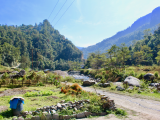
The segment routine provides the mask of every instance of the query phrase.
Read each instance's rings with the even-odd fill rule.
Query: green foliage
[[[3,111],[0,113],[0,118],[10,118],[14,115],[11,113],[13,113],[12,109],[7,109],[9,110]]]
[[[144,74],[142,72],[138,77],[138,79],[143,79],[144,77],[143,78]]]
[[[9,76],[10,75],[6,72],[5,72],[2,77],[2,80],[7,79]]]
[[[59,116],[60,115],[73,115],[73,111],[74,113],[73,109],[64,109],[60,111],[58,111]]]
[[[125,90],[129,87],[128,83],[124,84],[123,83],[123,88],[125,88]]]
[[[96,105],[98,106],[91,104],[88,106],[88,110],[93,113],[101,113],[102,111],[102,110],[101,106]]]
[[[130,88],[126,89],[127,92],[132,93],[134,91]]]
[[[49,96],[53,94],[53,92],[51,91],[42,91],[38,92],[28,92],[23,95],[26,97],[30,97],[43,96]]]
[[[127,115],[127,112],[125,110],[118,108],[115,110],[115,113],[116,115],[125,116]]]
[[[39,83],[37,83],[36,86],[43,86],[45,85],[41,82]]]
[[[154,75],[157,79],[159,76],[158,72],[156,71],[154,74]]]
[[[148,89],[150,81],[141,80],[140,83],[140,87],[144,90]]]
[[[31,25],[26,25],[22,24],[21,26],[10,26],[4,25],[0,26],[0,62],[2,65],[9,66],[16,66],[17,62],[21,62],[21,63],[20,67],[24,68],[29,67],[31,67],[32,55],[33,53],[33,68],[36,69],[50,69],[54,70],[57,69],[61,70],[76,69],[80,67],[81,62],[82,52],[74,46],[72,42],[59,33],[59,31],[54,29],[51,25],[48,20],[44,20],[43,22],[38,25],[36,24],[35,26]],[[73,65],[70,64],[72,61]]]
[[[116,90],[116,85],[115,85],[112,83],[110,83],[110,90]]]

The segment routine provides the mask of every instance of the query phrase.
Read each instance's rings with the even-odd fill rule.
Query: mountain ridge
[[[143,39],[143,30],[150,28],[151,28],[152,33],[157,27],[156,26],[159,22],[160,24],[160,18],[157,16],[160,16],[160,7],[155,8],[151,13],[150,13],[137,19],[132,25],[125,29],[116,33],[116,34],[111,37],[107,38],[96,44],[88,47],[86,48],[84,48],[80,51],[82,51],[85,59],[87,58],[88,53],[94,52],[98,50],[101,50],[99,51],[103,52],[111,47],[111,45],[115,44],[117,45],[121,45],[119,44],[123,42],[120,42],[123,41],[127,42],[128,45],[131,41],[136,39],[137,40]],[[124,40],[122,40],[122,39],[123,38],[121,37],[126,37],[126,36],[131,38],[130,35],[131,37],[132,35],[132,39],[128,39],[128,41]],[[122,41],[120,41],[117,39],[121,39],[121,40]],[[137,35],[139,37],[136,37]]]

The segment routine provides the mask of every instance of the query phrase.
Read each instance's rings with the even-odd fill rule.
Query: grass
[[[0,71],[8,71],[6,70],[10,71],[14,71],[10,69],[12,68],[0,65]]]
[[[58,103],[62,100],[65,100],[65,102],[73,101],[71,102],[87,99],[91,100],[89,104],[85,104],[83,109],[75,111],[76,113],[80,113],[88,109],[93,112],[98,112],[96,113],[102,112],[102,108],[100,107],[101,103],[100,100],[100,96],[98,96],[94,93],[93,93],[82,91],[81,94],[75,95],[77,94],[68,94],[60,93],[61,89],[56,87],[57,86],[51,85],[45,85],[47,86],[33,87],[23,87],[23,89],[32,91],[30,92],[25,94],[15,95],[18,96],[22,97],[25,99],[23,107],[23,111],[34,111],[38,108],[40,108],[46,106],[56,105]],[[14,95],[12,96],[6,96],[0,97],[0,107],[1,105],[5,106],[10,107],[10,105],[9,103],[11,98],[15,96]],[[5,117],[3,118],[12,117],[11,113],[11,109],[9,108],[8,110],[0,113],[0,118]],[[69,114],[69,115],[73,114],[73,110],[67,110],[69,109],[61,111],[58,113],[61,115]],[[48,96],[40,96],[34,93],[38,93],[39,92],[44,93]],[[48,93],[46,91],[53,91]],[[72,88],[75,89],[75,87]]]
[[[131,96],[134,97],[148,99],[159,101],[160,101],[160,93],[153,93],[155,92],[151,93],[150,93],[143,91],[140,93],[138,93],[138,90],[135,90],[131,92],[123,91],[111,90],[111,87],[104,88],[100,87],[97,85],[95,85],[96,89],[98,89],[105,90],[105,91],[118,94]],[[92,88],[94,87],[92,86],[91,86]]]

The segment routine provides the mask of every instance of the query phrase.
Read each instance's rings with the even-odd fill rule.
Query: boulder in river
[[[133,86],[140,87],[140,80],[132,76],[128,76],[124,81],[123,85],[124,84],[128,84],[129,86]]]
[[[81,86],[90,86],[96,84],[96,82],[91,80],[85,80],[84,82],[83,80],[83,85]]]

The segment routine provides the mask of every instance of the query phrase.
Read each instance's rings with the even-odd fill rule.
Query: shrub
[[[74,83],[75,81],[75,79],[74,78],[70,76],[66,76],[65,78],[61,79],[62,82],[66,82],[65,81]]]
[[[42,91],[38,92],[28,92],[24,94],[24,96],[29,97],[43,96],[48,96],[53,94],[53,92],[51,91]]]
[[[98,78],[102,79],[104,76],[102,74],[99,74],[95,75],[96,80]]]
[[[61,88],[61,93],[69,94],[76,95],[81,94],[82,90],[82,88],[76,83],[71,86],[67,85],[66,86]]]
[[[130,87],[129,89],[128,87],[127,92],[132,93],[133,91]]]
[[[154,73],[154,75],[157,79],[159,75],[157,71]]]
[[[142,72],[138,77],[138,79],[143,79],[144,74]]]
[[[129,87],[128,83],[124,83],[126,84],[123,84],[123,88],[127,89]]]
[[[43,86],[45,85],[41,82],[39,83],[37,83],[36,86]]]
[[[88,107],[88,110],[93,113],[101,113],[102,111],[102,110],[101,106],[96,106],[92,104],[91,103]]]
[[[2,80],[8,78],[9,76],[10,75],[6,72],[5,72],[2,77]]]
[[[125,110],[118,108],[117,108],[115,112],[116,115],[125,116],[127,115],[127,112]]]
[[[85,70],[84,74],[87,75],[90,73],[90,70]]]
[[[140,83],[142,89],[148,89],[150,81],[147,81],[141,80]]]
[[[110,90],[116,90],[116,85],[115,85],[112,83],[110,83],[110,87],[111,85]]]

